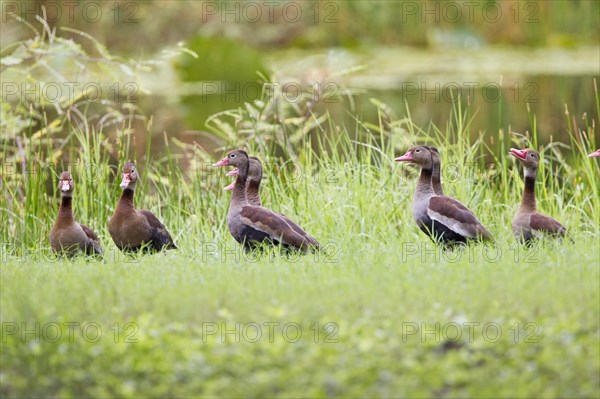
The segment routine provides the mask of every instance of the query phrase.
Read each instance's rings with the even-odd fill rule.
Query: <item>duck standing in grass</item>
[[[255,157],[249,157],[249,165],[248,178],[246,184],[246,198],[249,204],[255,206],[262,206],[262,202],[260,196],[259,191],[263,173],[262,165],[259,159]],[[238,176],[238,169],[236,167],[225,175],[227,176]],[[224,188],[226,190],[233,190],[235,183],[235,179],[233,182]]]
[[[246,193],[248,188],[254,185],[248,185],[250,166],[250,160],[246,152],[242,150],[233,150],[228,153],[226,157],[212,166],[217,167],[232,166],[237,168],[236,179],[233,188],[231,203],[228,212],[227,221],[230,232],[236,241],[244,246],[245,250],[251,250],[262,243],[266,243],[277,246],[281,245],[284,249],[305,252],[309,249],[316,249],[320,246],[317,241],[289,219],[264,207],[250,204]],[[254,163],[253,173],[258,173],[256,161]],[[257,196],[258,194],[258,185],[254,184]],[[255,183],[261,181],[255,177]],[[254,198],[253,203],[258,199]],[[260,174],[262,178],[262,168]]]
[[[439,158],[435,156],[438,151],[432,151],[428,146],[418,146],[412,148],[404,155],[394,160],[398,162],[409,162],[421,166],[421,172],[413,200],[413,216],[419,228],[436,242],[449,246],[466,243],[472,241],[492,241],[493,237],[489,231],[485,228],[468,208],[458,201],[450,197],[435,194],[432,185],[432,175],[436,161],[439,169]]]
[[[249,205],[262,207],[262,203],[259,191],[262,179],[263,173],[262,165],[259,159],[255,157],[249,157],[249,161],[248,178],[246,184],[246,198]],[[302,235],[306,235],[306,234],[301,227],[281,213],[276,213],[284,219],[295,232]],[[237,176],[240,171],[236,168],[226,174],[226,176]],[[225,187],[225,190],[233,190],[236,181]],[[319,246],[318,242],[313,237],[307,236],[312,240],[314,245]]]
[[[522,150],[511,148],[509,153],[517,158],[524,167],[525,182],[521,204],[519,209],[513,220],[512,225],[513,233],[516,239],[527,245],[531,245],[532,241],[537,237],[543,235],[563,237],[566,232],[565,227],[553,218],[537,213],[535,193],[535,184],[540,158],[539,154],[535,151],[526,149]]]
[[[88,255],[102,255],[102,251],[98,237],[88,226],[75,222],[72,210],[72,197],[74,189],[74,184],[72,176],[70,172],[66,171],[61,174],[59,182],[59,189],[61,193],[61,202],[57,218],[51,230],[49,237],[52,249],[54,252],[72,257],[80,251]]]
[[[113,215],[108,222],[108,230],[115,244],[121,251],[128,252],[138,251],[141,249],[147,252],[156,252],[166,249],[177,249],[170,234],[165,227],[154,214],[147,210],[136,210],[134,204],[133,198],[136,185],[139,178],[135,164],[132,162],[127,162],[122,171],[122,181],[120,186],[123,190],[119,201]]]

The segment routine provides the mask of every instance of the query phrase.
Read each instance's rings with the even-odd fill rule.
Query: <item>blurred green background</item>
[[[185,142],[197,142],[210,152],[224,143],[204,132],[206,119],[214,113],[239,107],[258,98],[265,99],[264,80],[287,90],[287,99],[293,102],[295,90],[309,91],[311,98],[298,105],[299,113],[328,112],[337,125],[353,126],[357,121],[377,123],[380,109],[372,99],[385,103],[388,111],[399,120],[410,112],[414,121],[424,127],[431,121],[440,125],[448,118],[456,98],[470,106],[472,134],[507,132],[523,133],[537,129],[537,135],[544,141],[567,141],[565,103],[577,122],[584,113],[595,112],[593,78],[600,74],[600,1],[580,1],[306,1],[119,1],[104,2],[82,1],[75,3],[48,1],[2,3],[1,56],[11,55],[17,42],[30,38],[33,31],[13,14],[39,28],[42,24],[35,17],[45,11],[48,25],[59,36],[75,40],[90,57],[102,57],[95,40],[116,56],[147,66],[110,78],[120,82],[119,90],[111,91],[119,104],[132,99],[140,112],[153,118],[153,149],[162,149],[164,132]],[[28,70],[30,80],[46,81],[58,79],[55,74],[37,66]],[[2,82],[20,82],[24,77],[4,62]],[[99,74],[84,75],[75,69],[65,80],[94,81]],[[134,119],[133,127],[142,145],[147,135]],[[85,31],[93,40],[69,30],[64,27]],[[14,105],[20,97],[2,96]],[[53,107],[47,104],[45,111],[52,117]]]

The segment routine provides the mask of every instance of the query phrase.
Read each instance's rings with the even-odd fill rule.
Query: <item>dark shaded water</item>
[[[443,130],[452,117],[459,97],[463,111],[467,107],[470,135],[474,139],[481,133],[493,139],[501,129],[506,133],[510,131],[523,134],[527,131],[533,134],[535,121],[539,143],[545,144],[551,141],[569,142],[567,117],[565,111],[568,106],[570,118],[583,126],[582,115],[586,113],[590,122],[597,117],[593,79],[599,80],[597,76],[590,75],[577,77],[553,76],[541,76],[529,78],[522,84],[516,83],[509,88],[491,84],[481,87],[467,86],[459,89],[455,86],[441,87],[437,89],[423,89],[413,86],[376,90],[355,91],[351,101],[345,96],[324,96],[315,109],[329,111],[336,124],[347,127],[351,133],[356,127],[356,118],[363,122],[379,124],[379,111],[372,99],[387,104],[392,120],[406,117],[409,111],[413,121],[425,130],[431,122]],[[178,104],[166,104],[164,97],[158,96],[142,99],[143,106],[154,110],[147,112],[154,115],[154,128],[160,132],[164,131],[186,142],[196,141],[209,148],[217,146],[218,142],[201,137],[195,133],[205,130],[206,119],[214,113],[243,106],[244,97],[214,95],[183,98]],[[157,150],[163,145],[163,135],[156,137]]]
[[[426,130],[432,122],[444,132],[459,101],[470,123],[468,130],[473,140],[484,133],[487,144],[495,150],[499,131],[536,134],[541,146],[553,141],[569,142],[568,123],[584,127],[583,115],[587,115],[589,123],[598,116],[594,79],[600,80],[600,48],[593,47],[579,49],[542,49],[530,54],[527,50],[491,49],[470,53],[405,49],[384,49],[368,54],[354,54],[343,51],[312,55],[289,53],[267,55],[262,61],[250,61],[249,69],[265,61],[273,72],[268,78],[276,82],[278,88],[287,88],[288,95],[282,98],[288,101],[298,101],[297,91],[303,88],[314,94],[310,100],[315,111],[329,112],[335,124],[346,127],[349,132],[355,131],[358,121],[379,125],[379,111],[375,103],[385,103],[391,121],[406,118],[409,112],[414,123]],[[154,118],[154,130],[167,133],[183,141],[196,142],[210,150],[218,147],[219,142],[197,132],[206,130],[205,121],[213,113],[245,106],[244,101],[252,101],[261,95],[262,86],[252,79],[254,72],[245,69],[247,64],[240,59],[236,67],[246,72],[238,74],[243,77],[236,82],[236,69],[228,65],[237,61],[231,55],[223,72],[213,65],[208,73],[202,63],[187,65],[183,82],[171,82],[168,90],[154,90],[155,95],[142,99],[142,105]],[[163,137],[157,137],[158,150],[163,144]],[[568,106],[569,116],[564,114]]]
[[[536,120],[538,138],[544,141],[557,140],[568,142],[567,123],[565,115],[565,104],[567,104],[571,115],[579,118],[584,112],[594,119],[596,106],[593,82],[593,75],[579,77],[547,76],[531,77],[522,82],[516,82],[508,87],[502,87],[493,83],[481,84],[477,87],[473,86],[463,87],[457,90],[455,86],[440,85],[437,89],[416,90],[414,85],[407,89],[373,90],[356,97],[358,115],[362,120],[377,121],[376,111],[368,99],[373,97],[388,104],[401,117],[406,115],[408,109],[414,122],[423,127],[432,122],[442,129],[452,117],[451,112],[458,102],[456,92],[460,93],[463,107],[468,104],[468,112],[472,119],[470,131],[474,137],[480,132],[494,135],[501,129],[508,133],[509,127],[518,133],[533,132],[533,120]]]

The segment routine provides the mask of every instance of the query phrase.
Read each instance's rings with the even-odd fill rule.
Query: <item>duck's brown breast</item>
[[[138,212],[134,210],[128,211],[130,212],[117,210],[111,219],[109,220],[108,227],[109,232],[115,243],[118,247],[128,246],[135,247],[147,243],[151,240],[151,228],[146,218]]]
[[[89,240],[85,233],[79,224],[73,223],[68,226],[62,226],[55,224],[50,233],[50,240],[52,249],[56,252],[60,252],[64,251],[72,253],[78,250],[85,250],[87,244]]]

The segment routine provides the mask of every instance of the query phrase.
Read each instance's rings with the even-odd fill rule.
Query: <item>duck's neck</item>
[[[126,209],[135,209],[134,206],[134,190],[130,188],[127,188],[123,190],[117,207],[119,208]]]
[[[524,210],[534,212],[536,211],[535,185],[536,179],[536,169],[525,168],[525,181],[522,200],[521,205],[521,209]]]
[[[231,201],[232,205],[244,205],[248,204],[246,196],[246,186],[248,170],[248,164],[238,166],[238,174],[234,186],[232,194],[232,199]]]
[[[422,168],[420,176],[418,181],[416,190],[415,195],[415,199],[419,199],[426,198],[433,196],[434,194],[431,183],[432,175],[432,169]]]
[[[440,171],[441,167],[439,161],[435,163],[434,163],[432,171],[431,182],[432,188],[434,192],[438,195],[443,195],[443,190],[441,184],[441,175]]]
[[[63,195],[61,199],[61,202],[58,215],[58,219],[61,223],[66,224],[70,224],[74,222],[72,210],[72,197]]]
[[[259,191],[260,184],[260,180],[256,181],[250,178],[247,182],[246,195],[248,203],[253,205],[260,206],[261,206],[261,201]]]

